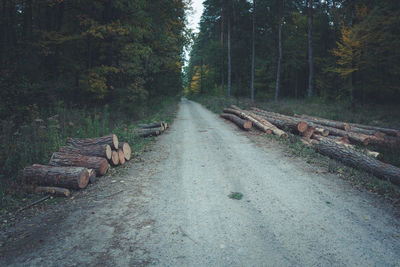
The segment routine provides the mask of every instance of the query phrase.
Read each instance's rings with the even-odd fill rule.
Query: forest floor
[[[398,209],[392,206],[390,201],[361,188],[356,188],[325,168],[305,163],[303,158],[288,154],[276,140],[267,138],[254,132],[245,133],[198,104],[187,100],[183,100],[176,119],[166,134],[161,136],[148,152],[128,164],[126,173],[101,180],[92,187],[75,195],[60,205],[52,205],[33,216],[25,218],[0,234],[0,266],[69,266],[73,265],[130,266],[158,265],[163,266],[291,266],[295,265],[376,266],[400,266],[400,227]],[[233,199],[228,196],[234,191],[243,198]]]

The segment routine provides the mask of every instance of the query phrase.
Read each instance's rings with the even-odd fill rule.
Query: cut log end
[[[108,160],[110,160],[112,156],[112,150],[110,146],[108,144],[106,147],[106,156]]]
[[[244,128],[246,129],[250,129],[252,126],[252,122],[247,120],[246,120],[244,124]]]
[[[113,134],[112,136],[113,144],[115,149],[119,149],[118,148],[119,143],[117,135]]]
[[[84,188],[88,185],[89,181],[89,173],[87,169],[86,170],[82,172],[80,176],[78,178],[78,184],[79,188],[83,189]]]
[[[308,124],[306,122],[302,121],[297,124],[297,130],[301,133],[305,133],[303,132],[307,131],[308,127]]]
[[[131,154],[132,154],[130,145],[126,142],[125,142],[121,144],[120,142],[119,146],[120,150],[121,148],[124,154],[125,160],[129,161],[131,158]]]
[[[119,156],[118,152],[113,150],[112,152],[111,161],[112,165],[117,166],[119,163]]]
[[[118,149],[118,151],[119,161],[121,165],[125,164],[125,157],[124,153],[122,149]]]

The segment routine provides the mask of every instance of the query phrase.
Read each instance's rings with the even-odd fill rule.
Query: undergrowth
[[[170,98],[156,99],[149,109],[134,120],[124,113],[112,111],[107,105],[100,109],[86,109],[70,108],[60,105],[50,110],[43,110],[35,114],[35,118],[29,122],[17,126],[12,119],[5,121],[0,121],[0,135],[1,139],[0,146],[0,214],[19,206],[26,198],[26,192],[21,189],[21,175],[24,167],[33,164],[47,164],[53,152],[58,151],[59,147],[65,145],[67,136],[80,138],[97,137],[112,133],[116,134],[121,142],[128,142],[131,146],[133,153],[140,154],[150,140],[135,136],[135,131],[137,124],[152,121],[165,121],[170,122],[173,118],[177,106],[178,98]]]

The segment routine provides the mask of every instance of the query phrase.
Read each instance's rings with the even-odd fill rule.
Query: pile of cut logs
[[[312,147],[318,152],[342,162],[347,165],[367,171],[384,180],[388,180],[394,184],[400,185],[400,168],[381,162],[382,154],[365,148],[360,149],[353,144],[364,146],[371,145],[377,150],[382,152],[388,149],[400,150],[400,130],[352,123],[348,123],[303,115],[299,115],[289,116],[260,109],[253,107],[248,110],[242,110],[234,105],[229,108],[225,108],[221,117],[231,121],[244,130],[250,130],[253,126],[264,133],[277,135],[281,137],[288,137],[286,130],[301,137],[301,141],[308,146]]]
[[[168,124],[165,122],[153,122],[155,123],[143,124],[138,124],[139,128],[137,132],[137,135],[142,137],[157,136],[161,134],[168,128]]]
[[[93,183],[97,176],[102,176],[106,174],[110,167],[110,165],[115,166],[124,164],[126,160],[130,160],[131,156],[131,148],[129,144],[125,142],[119,142],[116,135],[112,134],[103,137],[82,139],[72,138],[68,138],[66,142],[66,146],[60,147],[58,152],[53,153],[48,165],[42,165],[36,164],[26,167],[23,171],[23,178],[25,183],[37,185],[33,192],[40,193],[47,193],[62,196],[67,196],[70,194],[69,189],[82,189],[86,187],[89,182]]]

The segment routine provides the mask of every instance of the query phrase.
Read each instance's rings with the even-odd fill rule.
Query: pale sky
[[[189,23],[189,27],[195,31],[196,32],[198,32],[198,23],[200,22],[200,18],[202,14],[203,10],[203,4],[202,4],[204,0],[192,0],[192,2],[193,12],[190,13],[188,17]]]

